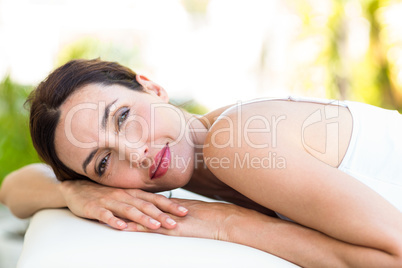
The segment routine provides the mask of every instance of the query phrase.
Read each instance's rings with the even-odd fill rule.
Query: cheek
[[[155,129],[162,133],[169,133],[171,137],[175,140],[179,139],[183,137],[186,129],[186,123],[185,118],[183,112],[179,109],[170,107],[166,107],[168,108],[160,109],[156,115],[153,123],[151,120],[151,123]],[[159,134],[158,132],[154,134]]]
[[[85,157],[81,151],[77,148],[65,137],[64,133],[58,132],[56,130],[55,143],[55,148],[56,154],[62,163],[68,167],[72,169],[78,173],[80,173],[78,169],[82,163],[79,159],[85,159]]]
[[[194,169],[194,161],[195,163],[194,155],[194,151],[189,148],[191,147],[187,147],[181,146],[179,143],[179,145],[172,148],[173,150],[172,159],[171,164],[172,170],[175,176],[179,176],[185,178],[190,177]]]
[[[140,189],[144,188],[144,184],[142,180],[144,175],[143,176],[143,172],[141,172],[136,168],[132,167],[131,168],[129,164],[124,163],[124,165],[119,165],[114,168],[114,172],[107,177],[102,183],[103,184],[114,187],[138,189]]]

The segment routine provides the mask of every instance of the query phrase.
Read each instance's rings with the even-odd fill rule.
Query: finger
[[[124,230],[124,231],[141,232],[150,232],[155,231],[152,229],[148,229],[150,228],[145,227],[142,225],[135,222],[129,222]]]
[[[140,232],[155,233],[167,235],[177,235],[177,232],[173,230],[163,228],[155,229],[150,229],[143,226],[137,223],[133,222],[129,222],[127,225],[127,228],[124,229],[124,231]]]
[[[178,216],[183,216],[187,215],[188,211],[188,209],[178,203],[174,199],[170,199],[162,195],[156,194],[152,195],[153,203],[154,203],[164,211],[172,214]]]
[[[154,204],[156,206],[161,210],[165,212],[167,212],[177,216],[185,216],[189,210],[172,199],[170,199],[162,195],[142,191],[140,190],[134,189],[129,191],[129,192],[132,196],[149,202]]]
[[[154,229],[150,229],[142,225],[135,222],[129,222],[124,230],[125,231],[140,232],[157,233],[166,233],[166,230],[168,230],[164,228]]]
[[[143,213],[155,219],[159,222],[161,223],[162,227],[169,229],[175,228],[177,223],[176,222],[173,218],[166,213],[163,212],[157,207],[152,203],[142,200],[136,200],[136,207]]]
[[[97,219],[102,222],[107,224],[113,228],[121,230],[127,228],[127,223],[120,219],[114,216],[109,210],[102,208],[99,209],[99,210]]]
[[[124,218],[129,219],[129,220],[151,229],[157,229],[161,226],[161,222],[157,220],[153,217],[151,216],[147,213],[142,212],[143,208],[140,207],[149,206],[142,203],[147,203],[153,206],[153,204],[151,204],[145,201],[137,199],[138,200],[133,201],[133,202],[132,206],[131,204],[120,203],[114,210],[118,216]]]
[[[176,222],[167,214],[158,209],[155,205],[149,202],[136,198],[131,197],[130,200],[123,202],[119,202],[114,200],[108,203],[106,208],[114,212],[118,216],[125,219],[138,223],[151,229],[157,229],[163,225],[167,228],[173,228],[176,226]]]
[[[161,211],[157,206],[152,203],[142,200],[136,200],[137,204],[136,207],[137,207],[144,213],[153,217],[159,221],[163,225],[161,226],[168,229],[172,229],[175,228],[177,224],[175,220],[171,217],[175,215],[170,215]],[[166,197],[160,196],[164,199]]]

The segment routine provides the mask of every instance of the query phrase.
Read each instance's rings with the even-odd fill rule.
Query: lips
[[[150,168],[149,171],[149,175],[151,179],[155,179],[163,176],[168,170],[169,165],[171,160],[171,155],[169,147],[167,142],[165,147],[155,155],[154,162]]]

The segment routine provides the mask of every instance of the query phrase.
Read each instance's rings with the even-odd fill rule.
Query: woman
[[[30,96],[31,111],[30,126],[33,142],[41,158],[52,167],[54,172],[42,165],[28,166],[9,175],[4,182],[0,198],[17,216],[26,217],[43,208],[68,206],[77,216],[100,220],[120,230],[153,232],[172,235],[211,238],[243,244],[263,250],[303,266],[312,267],[370,266],[381,267],[402,266],[402,202],[397,198],[402,191],[402,169],[398,162],[402,159],[401,128],[402,120],[399,114],[360,103],[286,99],[282,100],[261,100],[221,108],[203,116],[191,115],[169,104],[167,94],[162,87],[118,64],[96,60],[75,60],[54,71]],[[237,205],[170,199],[151,193],[171,189],[180,187],[217,199],[229,201]]]

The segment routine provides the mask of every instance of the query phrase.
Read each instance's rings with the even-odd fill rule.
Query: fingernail
[[[176,223],[173,219],[169,218],[167,218],[166,221],[169,225],[175,225]]]
[[[119,227],[123,227],[126,228],[127,226],[128,225],[124,222],[120,220],[118,222],[117,220],[117,224]]]
[[[178,209],[180,211],[186,213],[188,211],[185,207],[179,206]]]
[[[151,218],[150,220],[151,224],[156,225],[160,225],[160,222],[157,221]]]

